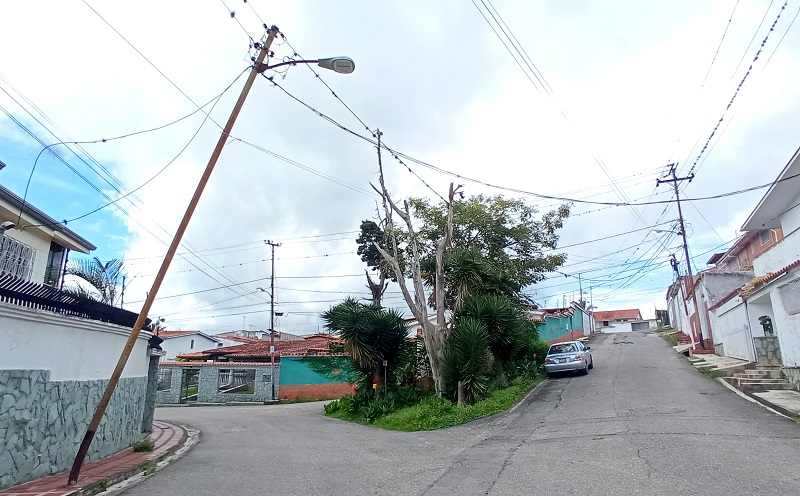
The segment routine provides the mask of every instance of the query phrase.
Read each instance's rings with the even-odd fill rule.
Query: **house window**
[[[602,327],[608,327],[609,325],[609,321],[603,321],[602,325],[604,326]]]
[[[29,246],[14,239],[7,235],[5,235],[0,238],[0,273],[7,274],[29,281],[31,277],[32,270],[35,260],[36,250]]]
[[[64,255],[66,251],[64,247],[54,242],[51,242],[45,271],[44,284],[54,287],[58,285],[61,278],[61,274],[63,263]]]
[[[759,232],[760,241],[762,246],[768,244],[771,239],[771,230],[764,230]]]
[[[194,339],[191,339],[190,344],[190,349],[194,349]]]

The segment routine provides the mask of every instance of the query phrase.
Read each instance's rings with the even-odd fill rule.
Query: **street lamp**
[[[669,233],[677,235],[682,235],[682,231],[662,230],[654,229],[649,232],[652,234],[665,233]]]
[[[264,63],[259,63],[257,67],[257,72],[262,73],[268,70],[284,66],[302,64],[316,64],[320,67],[342,74],[351,74],[355,69],[355,63],[350,57],[333,57],[332,58],[328,58],[313,60],[291,60],[273,65],[269,65]]]

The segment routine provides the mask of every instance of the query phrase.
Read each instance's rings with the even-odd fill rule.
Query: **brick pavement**
[[[105,480],[107,485],[111,485],[120,481],[133,474],[133,470],[153,460],[160,460],[176,450],[185,442],[187,435],[184,429],[177,425],[160,421],[154,421],[153,430],[150,437],[154,442],[155,446],[153,451],[147,452],[136,452],[130,448],[105,458],[84,465],[76,487],[66,487],[69,472],[66,471],[40,479],[28,482],[0,491],[0,496],[63,496],[77,494],[96,486]]]

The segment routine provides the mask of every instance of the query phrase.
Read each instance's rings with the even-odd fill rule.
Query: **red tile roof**
[[[641,314],[638,309],[627,309],[623,310],[594,311],[594,317],[596,321],[610,321],[627,319],[632,320],[642,320]]]
[[[238,345],[214,348],[200,352],[181,354],[179,358],[190,360],[205,360],[220,356],[242,358],[268,358],[270,354],[270,340],[257,340],[254,342]],[[324,355],[329,354],[329,343],[338,343],[342,342],[338,337],[325,334],[316,334],[302,340],[280,341],[275,340],[275,356],[295,356],[311,354]]]

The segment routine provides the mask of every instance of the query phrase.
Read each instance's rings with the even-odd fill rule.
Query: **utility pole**
[[[274,338],[275,334],[274,325],[275,311],[274,312],[275,278],[275,248],[282,245],[279,243],[275,243],[270,240],[266,240],[265,243],[271,247],[271,270],[270,303],[270,326],[269,330],[270,334],[270,360],[272,392],[271,398],[275,401],[275,376],[274,372],[275,358],[274,354],[275,352]]]
[[[579,273],[578,272],[579,285],[579,289],[580,295],[579,300],[581,307],[585,309],[585,303],[584,305],[582,286],[581,278],[581,274]]]
[[[694,174],[679,178],[676,173],[677,164],[674,163],[669,165],[670,169],[669,174],[672,179],[657,179],[657,186],[663,183],[672,183],[674,189],[679,217],[680,235],[682,236],[684,253],[687,266],[687,272],[692,298],[695,313],[697,320],[700,345],[704,350],[705,346],[702,330],[702,319],[699,311],[691,266],[691,260],[689,256],[688,246],[684,221],[681,208],[678,183],[687,180],[690,182],[694,178]]]
[[[75,458],[70,472],[67,485],[71,487],[76,486],[85,457],[131,353],[162,283],[214,168],[258,73],[260,66],[268,55],[270,46],[280,31],[275,25],[268,30],[268,36],[255,60],[245,84],[215,147],[165,256],[137,319],[130,333],[123,350],[90,422]]]

